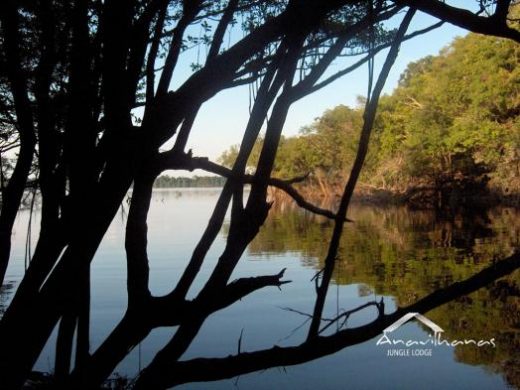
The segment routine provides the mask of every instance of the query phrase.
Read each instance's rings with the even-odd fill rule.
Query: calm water
[[[388,357],[386,347],[376,346],[377,338],[326,357],[298,366],[272,369],[218,382],[185,385],[184,388],[211,389],[268,389],[277,388],[300,389],[378,389],[382,388],[421,389],[483,389],[520,388],[520,275],[519,271],[470,295],[451,302],[426,314],[428,318],[443,328],[445,339],[496,339],[496,348],[470,346],[434,348],[430,357]],[[428,212],[410,212],[403,208],[380,208],[353,206],[349,215],[355,222],[347,225],[324,315],[329,317],[374,299],[384,297],[387,311],[409,304],[439,288],[467,278],[520,247],[520,212],[510,209],[496,209],[471,218],[459,216],[441,219]],[[242,351],[298,344],[306,337],[306,317],[285,308],[311,313],[315,292],[311,278],[321,268],[332,226],[330,222],[310,215],[287,205],[277,205],[272,211],[266,223],[237,268],[233,277],[273,274],[287,267],[286,278],[293,281],[280,289],[270,287],[256,292],[236,304],[209,317],[196,339],[183,358],[204,357],[221,357],[236,353],[238,340],[242,331]],[[157,190],[154,194],[149,220],[150,283],[153,294],[165,294],[173,288],[203,230],[219,193],[219,189],[184,189],[180,190]],[[92,265],[92,304],[91,349],[95,350],[122,316],[126,307],[124,233],[125,214],[123,209],[111,226]],[[175,328],[162,328],[155,331],[116,368],[119,373],[134,377],[174,333]],[[13,258],[7,277],[14,289],[24,272],[28,213],[22,212],[17,221],[14,239]],[[193,297],[211,271],[226,241],[227,223],[211,249],[203,270],[189,294]],[[425,340],[429,334],[427,328],[412,320],[397,331],[403,339]],[[376,311],[369,308],[352,316],[346,326],[358,326],[375,319]],[[37,362],[36,370],[51,371],[53,362],[53,346],[48,345]],[[37,212],[32,219],[33,237],[37,231],[39,216]],[[0,298],[0,304],[9,300],[9,293]]]

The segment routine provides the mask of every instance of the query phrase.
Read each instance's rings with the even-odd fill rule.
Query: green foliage
[[[443,203],[464,200],[465,195],[484,190],[489,181],[493,189],[504,194],[520,191],[520,69],[518,65],[520,58],[520,49],[516,43],[498,38],[469,34],[462,38],[457,38],[437,56],[429,56],[408,65],[393,93],[381,99],[370,150],[361,178],[362,182],[381,188],[402,192],[415,188],[428,188],[438,192],[437,198]],[[327,111],[310,126],[303,128],[299,136],[284,139],[277,155],[275,173],[283,178],[313,172],[314,182],[326,193],[345,182],[356,153],[358,135],[362,125],[362,109],[339,106]],[[230,166],[236,153],[236,147],[223,154],[221,161]]]
[[[345,167],[351,164],[355,156],[358,131],[362,123],[362,115],[360,110],[338,105],[335,109],[328,110],[312,124],[301,129],[299,136],[281,139],[273,172],[276,177],[293,177],[308,173],[313,173],[315,181],[327,187],[342,182],[345,178]],[[232,166],[238,153],[238,146],[232,146],[219,157],[219,162],[228,167]],[[254,172],[257,163],[264,138],[259,137],[254,147],[247,167]]]
[[[458,38],[436,57],[428,57],[410,64],[402,76],[398,88],[383,102],[380,113],[381,164],[375,178],[383,178],[389,175],[384,163],[386,158],[401,157],[406,174],[405,181],[407,185],[421,182],[442,190],[446,188],[467,192],[478,190],[486,185],[489,175],[495,188],[505,192],[507,184],[515,183],[518,190],[519,138],[518,114],[520,109],[520,69],[517,65],[520,59],[520,50],[516,44],[500,39],[471,34],[463,38]]]

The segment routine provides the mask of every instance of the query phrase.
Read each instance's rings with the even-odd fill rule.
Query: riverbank
[[[377,187],[360,183],[354,191],[352,202],[382,206],[389,205],[404,205],[414,209],[430,209],[445,210],[474,207],[485,207],[502,206],[520,208],[520,191],[511,191],[505,192],[498,189],[487,189],[472,193],[460,191],[452,188],[444,189],[438,189],[426,186],[420,186],[410,187],[403,190],[396,190]],[[339,186],[328,186],[325,192],[324,187],[316,184],[299,184],[294,186],[304,198],[315,203],[335,204],[340,199],[343,189]],[[284,191],[271,187],[270,196],[273,200],[284,200],[290,198]]]

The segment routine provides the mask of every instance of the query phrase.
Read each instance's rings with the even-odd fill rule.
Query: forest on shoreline
[[[457,38],[436,56],[429,56],[409,64],[393,93],[381,98],[369,151],[357,191],[358,197],[384,202],[408,203],[420,207],[446,207],[501,202],[518,206],[520,199],[520,70],[520,50],[516,44],[507,40],[470,33],[466,36]],[[281,178],[289,178],[309,173],[309,177],[298,188],[308,196],[333,197],[340,194],[354,160],[362,121],[363,101],[361,97],[356,108],[341,105],[328,110],[311,124],[301,129],[299,135],[283,139],[276,158],[274,176]],[[232,166],[239,147],[233,146],[220,156],[219,161],[226,166]],[[259,139],[248,163],[251,170],[256,166],[263,142]]]

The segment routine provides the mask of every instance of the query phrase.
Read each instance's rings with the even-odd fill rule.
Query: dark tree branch
[[[346,324],[346,322],[351,315],[364,309],[369,307],[374,306],[378,308],[378,312],[384,313],[384,309],[381,311],[381,306],[383,305],[383,301],[379,302],[374,301],[370,301],[355,308],[347,311],[345,311],[335,317],[336,318],[328,319],[322,318],[322,320],[327,322],[327,325],[321,328],[318,333],[321,334],[325,332],[329,328],[343,319],[340,329]]]
[[[290,283],[292,281],[287,281],[281,280],[284,275],[286,269],[284,269],[277,274],[273,275],[241,278],[231,282],[227,285],[215,300],[214,306],[210,306],[213,312],[232,305],[234,303],[240,300],[250,294],[260,289],[270,286],[280,287],[284,284]]]
[[[69,169],[70,190],[71,198],[81,210],[91,191],[97,179],[90,163],[96,144],[96,133],[90,130],[93,126],[92,120],[92,95],[90,77],[91,66],[90,43],[88,24],[88,0],[78,0],[74,5],[72,13],[72,52],[70,68],[70,83],[71,99],[68,109],[65,133],[64,158]]]
[[[349,73],[358,68],[362,65],[366,63],[381,51],[389,47],[390,47],[391,43],[386,43],[388,44],[380,45],[375,48],[363,58],[357,61],[353,64],[339,71],[320,82],[314,85],[308,92],[308,94],[315,92],[320,89],[328,85]],[[414,31],[413,33],[406,35],[402,40],[405,41],[426,33],[438,28],[444,24],[444,21],[440,21],[430,26],[420,30]]]
[[[514,29],[507,26],[506,19],[507,13],[504,9],[506,1],[498,1],[497,8],[498,13],[494,13],[496,17],[488,17],[478,16],[467,10],[451,6],[443,2],[436,0],[397,0],[396,3],[414,7],[439,19],[450,23],[470,31],[483,34],[512,39],[517,42],[520,42],[520,31]]]
[[[215,301],[215,292],[224,288],[232,272],[247,246],[255,236],[266,217],[269,206],[265,207],[265,198],[258,204],[248,205],[255,191],[262,193],[265,183],[254,183],[246,208],[242,210],[242,193],[241,186],[231,184],[226,190],[233,193],[233,204],[231,212],[231,220],[229,233],[226,246],[207,282],[194,301],[206,303]],[[195,313],[182,323],[172,339],[168,343],[155,357],[148,367],[142,372],[135,385],[136,389],[160,388],[160,374],[169,367],[169,362],[177,360],[186,350],[195,337],[205,320],[205,317]],[[283,66],[282,79],[286,86],[291,84],[294,75],[298,50],[303,42],[302,38],[298,37],[293,47],[289,46],[289,53]],[[273,117],[278,119],[269,121],[267,133],[281,132],[278,128],[269,126],[283,125],[288,108],[288,100],[278,98],[273,110]],[[235,167],[242,163],[237,159]],[[270,156],[274,159],[274,155]]]
[[[232,170],[211,161],[206,158],[198,157],[191,157],[185,154],[183,159],[176,158],[178,155],[172,158],[168,152],[160,154],[160,170],[173,169],[183,169],[191,171],[199,169],[230,179],[240,181],[244,184],[252,184],[255,180],[255,176],[247,174],[235,176]],[[318,207],[305,199],[292,185],[293,184],[305,180],[309,174],[290,179],[269,178],[268,184],[285,192],[295,201],[298,206],[317,215],[320,215],[330,219],[336,219],[336,214],[329,210]],[[345,217],[345,221],[351,222],[353,221]]]
[[[121,3],[113,0],[109,0],[104,4],[100,18],[100,28],[102,32],[102,45],[100,69],[103,81],[102,86],[102,93],[105,115],[104,119],[106,128],[104,138],[109,133],[112,137],[131,127],[131,119],[128,107],[133,101],[128,101],[129,91],[133,86],[126,85],[127,77],[126,69],[128,53],[130,43],[133,1]]]
[[[229,0],[228,4],[224,11],[215,31],[209,51],[207,57],[207,61],[209,61],[217,55],[222,45],[223,39],[227,28],[233,19],[233,15],[238,6],[239,0]]]
[[[500,23],[506,23],[508,14],[511,4],[511,0],[497,0],[495,12],[494,11],[493,17],[497,19]]]
[[[141,372],[134,386],[134,390],[145,389],[157,389],[164,388],[163,381],[163,372],[168,371],[171,364],[179,359],[189,346],[199,331],[204,321],[211,313],[229,306],[246,296],[262,288],[269,286],[275,286],[277,287],[290,282],[281,280],[286,269],[275,275],[241,278],[209,294],[200,293],[193,303],[196,306],[184,318],[179,328],[172,339],[155,357],[148,367]]]
[[[73,344],[74,331],[76,324],[76,313],[69,311],[63,315],[59,325],[56,345],[54,370],[57,382],[63,381],[70,371],[71,365],[71,359]]]
[[[125,240],[125,246],[127,258],[127,281],[128,303],[130,310],[134,310],[134,306],[141,309],[148,302],[151,297],[148,284],[149,280],[149,270],[147,250],[147,217],[151,201],[153,185],[156,176],[147,172],[143,172],[135,179],[132,194],[132,198],[128,215]]]
[[[263,4],[267,4],[273,1],[271,0],[253,0],[249,2],[241,2],[240,6],[236,7],[235,11],[237,12],[246,10],[252,7],[253,6],[257,6]],[[227,7],[222,9],[214,11],[209,11],[195,18],[195,22],[196,21],[202,20],[206,18],[218,16],[226,12],[227,8]]]
[[[194,105],[205,101],[233,82],[237,70],[251,57],[262,50],[269,44],[275,41],[286,32],[286,26],[290,26],[292,20],[299,19],[299,30],[308,32],[317,26],[323,16],[343,4],[340,0],[324,3],[315,3],[311,5],[298,3],[290,3],[286,10],[257,28],[244,38],[226,51],[214,58],[211,62],[212,66],[203,68],[195,73],[174,93],[170,93],[159,106],[161,110],[155,110],[154,120],[147,120],[146,115],[144,121],[150,126],[158,130],[153,141],[154,147],[158,147],[171,137],[184,116],[174,115],[165,116],[175,107],[175,112],[181,114],[189,110]]]
[[[94,386],[99,385],[101,381],[117,364],[136,343],[144,338],[153,327],[164,325],[179,325],[181,318],[187,318],[187,313],[203,313],[208,305],[205,300],[199,300],[196,307],[188,310],[183,299],[197,274],[206,254],[222,225],[233,191],[232,181],[227,182],[221,194],[207,227],[192,256],[175,290],[166,297],[152,299],[146,307],[149,308],[147,321],[143,321],[142,313],[132,314],[136,312],[129,310],[123,320],[93,356],[89,365],[89,382]],[[263,82],[245,132],[243,146],[241,153],[245,155],[238,158],[235,167],[236,171],[243,171],[244,167],[261,127],[264,117],[282,82],[273,81],[277,67],[275,62]],[[138,329],[128,337],[123,339],[122,332],[131,332],[132,323]],[[74,375],[72,381],[79,381],[86,376],[79,372]],[[169,152],[168,156],[174,160],[179,160],[179,156],[186,156]],[[280,59],[284,52],[280,52]]]
[[[54,242],[46,249],[38,252],[33,259],[48,257],[54,262],[60,259],[55,268],[43,275],[44,285],[37,287],[37,293],[28,300],[22,299],[18,291],[1,322],[3,351],[19,351],[16,355],[3,353],[1,357],[2,372],[7,373],[3,381],[8,387],[16,388],[21,385],[61,315],[69,292],[74,292],[79,280],[78,276],[90,262],[99,244],[145,156],[155,152],[156,148],[168,139],[186,116],[188,108],[211,97],[231,81],[236,70],[248,59],[291,30],[290,20],[301,20],[302,29],[312,30],[319,24],[323,16],[343,5],[343,0],[302,6],[300,3],[290,3],[289,7],[278,16],[269,20],[227,51],[216,57],[212,62],[212,66],[196,73],[174,94],[169,95],[155,106],[150,115],[144,117],[142,129],[136,129],[131,125],[130,104],[126,99],[130,86],[126,86],[126,70],[135,2],[119,2],[108,0],[96,3],[101,11],[99,30],[103,32],[101,59],[103,114],[103,137],[106,152],[104,153],[105,163],[99,165],[101,173],[99,179],[85,208],[77,211],[86,218],[75,221],[70,218],[72,229],[67,229],[64,241],[66,248],[62,253]],[[37,330],[31,327],[37,320],[39,324]]]
[[[233,14],[238,4],[238,0],[230,0],[222,17],[217,26],[207,58],[206,63],[210,62],[213,58],[217,56],[222,43],[223,37],[227,28],[233,17]],[[194,104],[194,108],[191,108],[183,122],[178,134],[173,150],[175,152],[182,153],[186,146],[193,124],[202,104]]]
[[[64,133],[63,160],[67,173],[69,185],[69,194],[63,220],[68,220],[73,212],[81,221],[85,217],[84,210],[97,181],[97,175],[91,163],[96,144],[96,133],[90,130],[93,126],[92,119],[94,96],[91,70],[92,58],[89,25],[89,0],[78,0],[72,5],[71,14],[71,49],[69,79],[70,100],[68,103]],[[81,341],[85,339],[84,323],[88,318],[87,314],[90,309],[90,279],[89,265],[78,268],[83,272],[77,272],[78,282],[70,285],[69,293],[63,297],[62,304],[63,315],[58,336],[61,343],[57,343],[56,368],[59,379],[69,374],[72,357],[72,349],[74,334],[81,312],[82,336],[77,338],[77,352],[78,356],[83,356],[88,353],[88,349]],[[58,205],[53,205],[56,209],[44,229],[48,229],[52,231],[42,235],[50,241],[56,233],[58,221]],[[50,196],[56,200],[61,200],[61,196],[57,193]],[[72,224],[69,219],[65,224],[66,228],[72,228]],[[45,265],[53,264],[49,262]]]
[[[285,53],[285,46],[283,43],[278,50],[277,58],[272,64],[262,82],[247,125],[244,134],[240,150],[233,168],[233,175],[243,174],[247,162],[259,133],[265,117],[282,83],[281,78],[276,73],[278,68],[279,62]],[[202,236],[193,253],[192,257],[179,282],[172,294],[184,297],[194,280],[211,245],[215,239],[221,227],[232,196],[234,184],[232,181],[227,181],[225,185],[206,228]],[[181,161],[183,155],[178,153],[170,152],[168,154],[174,162]]]
[[[339,56],[347,43],[350,40],[368,27],[369,25],[389,19],[400,11],[403,7],[396,7],[388,11],[380,14],[375,18],[371,14],[343,31],[338,37],[336,41],[327,51],[319,62],[313,67],[311,71],[301,82],[294,86],[294,94],[299,97],[296,98],[299,99],[316,90],[313,87],[331,64],[333,60]]]
[[[20,42],[18,8],[14,0],[5,0],[0,7],[0,18],[4,41],[3,44],[5,52],[5,62],[7,77],[11,87],[20,137],[20,152],[13,173],[2,194],[2,203],[0,211],[0,287],[3,283],[9,259],[11,246],[11,235],[14,223],[20,204],[31,168],[36,142],[32,112],[27,89],[27,81],[24,75],[24,71],[21,61],[19,43]]]
[[[160,12],[157,20],[155,26],[154,35],[148,56],[147,60],[146,69],[146,103],[142,104],[151,103],[155,95],[155,65],[159,49],[161,39],[161,35],[164,25],[167,10],[165,6]]]
[[[131,41],[129,47],[127,71],[127,83],[129,87],[128,92],[127,99],[130,104],[135,101],[143,66],[145,63],[146,55],[152,22],[157,13],[159,14],[155,30],[159,29],[159,33],[155,35],[155,38],[152,44],[148,58],[147,69],[150,65],[152,59],[154,64],[157,53],[157,49],[154,45],[158,46],[160,42],[160,35],[164,21],[165,13],[167,12],[168,0],[157,0],[151,2],[148,8],[130,30],[131,36]],[[154,87],[153,82],[151,87]]]
[[[51,228],[57,223],[59,215],[59,200],[57,184],[55,178],[54,170],[58,159],[58,147],[55,128],[54,112],[49,95],[53,72],[56,64],[55,45],[55,19],[50,2],[40,1],[38,17],[42,32],[41,37],[42,54],[39,63],[36,78],[35,95],[37,103],[36,113],[38,125],[38,139],[39,175],[42,199],[42,226]]]
[[[182,16],[173,32],[172,41],[168,54],[165,60],[165,64],[159,82],[157,90],[157,95],[164,95],[167,93],[170,83],[180,52],[183,38],[185,30],[194,19],[200,10],[201,2],[200,0],[191,1],[185,0],[183,2],[183,11]]]
[[[292,85],[296,71],[300,51],[304,43],[304,36],[297,35],[292,38],[294,41],[290,43],[288,53],[286,58],[284,87],[279,97],[277,98],[272,110],[271,116],[267,124],[267,128],[255,173],[250,193],[244,212],[249,214],[248,219],[256,220],[256,223],[263,224],[268,212],[270,206],[266,202],[266,197],[268,182],[270,178],[282,132],[287,116],[289,108],[294,101]],[[253,228],[252,232],[256,234],[257,228]]]
[[[377,109],[379,98],[391,68],[396,60],[402,40],[415,13],[415,9],[410,9],[405,16],[401,24],[384,63],[376,83],[365,108],[363,126],[360,137],[357,154],[348,180],[345,186],[336,217],[333,233],[331,238],[320,285],[317,288],[317,296],[314,309],[313,316],[309,329],[308,340],[318,336],[319,329],[328,289],[335,265],[337,253],[343,230],[343,226],[352,195],[363,165],[368,149],[370,137]]]
[[[380,315],[376,320],[368,324],[355,328],[343,329],[329,336],[318,336],[295,347],[281,347],[275,346],[269,349],[242,353],[222,358],[199,358],[172,363],[166,371],[162,372],[161,384],[164,388],[190,382],[196,382],[220,380],[273,367],[296,365],[325,356],[332,354],[346,347],[362,343],[376,337],[385,328],[409,312],[425,313],[446,303],[475,291],[502,277],[507,275],[520,267],[520,252],[496,263],[464,281],[458,282],[430,294],[411,305],[400,309],[391,314]]]

